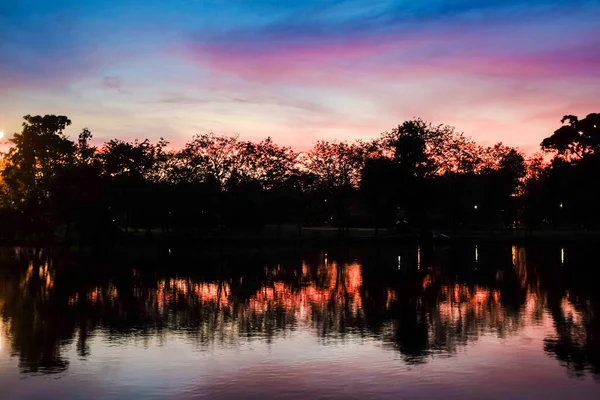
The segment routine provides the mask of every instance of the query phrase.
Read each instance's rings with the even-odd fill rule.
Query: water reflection
[[[78,358],[85,360],[95,356],[90,340],[99,334],[116,345],[158,338],[160,343],[167,343],[171,334],[179,335],[199,349],[214,345],[230,347],[257,340],[268,343],[296,332],[307,332],[323,345],[374,340],[409,364],[423,364],[436,357],[451,357],[464,348],[486,336],[504,338],[520,334],[529,327],[547,324],[551,333],[543,339],[543,352],[559,361],[572,376],[600,375],[600,327],[598,295],[594,285],[598,275],[591,261],[595,260],[592,250],[569,249],[569,260],[565,262],[565,248],[559,247],[559,252],[541,248],[478,245],[448,248],[359,249],[270,255],[262,252],[247,256],[183,254],[177,259],[177,251],[168,250],[169,257],[147,256],[135,260],[119,258],[94,262],[94,257],[64,251],[60,253],[31,249],[5,249],[0,252],[0,351],[18,358],[22,374],[64,372],[73,360],[66,349],[73,343]]]

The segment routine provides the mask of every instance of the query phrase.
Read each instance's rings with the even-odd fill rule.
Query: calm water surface
[[[63,249],[0,249],[0,398],[5,399],[359,399],[533,399],[600,399],[600,277],[597,247],[544,245],[537,247],[466,245],[457,247],[342,248],[258,250],[226,249],[206,251],[177,249],[132,249],[115,253]]]

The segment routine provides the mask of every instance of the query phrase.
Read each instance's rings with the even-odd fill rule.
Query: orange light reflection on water
[[[316,265],[304,264],[291,275],[280,265],[264,268],[265,283],[242,296],[235,290],[245,282],[243,278],[209,282],[179,277],[159,279],[154,286],[142,285],[139,271],[131,272],[135,279],[140,279],[131,292],[142,306],[137,312],[146,312],[145,318],[157,324],[185,322],[192,310],[202,315],[201,329],[203,337],[218,336],[232,342],[257,329],[272,329],[282,331],[300,323],[316,332],[334,332],[349,323],[364,326],[365,317],[364,302],[380,301],[377,312],[392,314],[392,318],[382,322],[379,335],[385,340],[394,341],[394,331],[400,327],[393,318],[398,309],[402,313],[411,308],[418,320],[427,326],[427,348],[439,346],[438,341],[452,351],[453,341],[466,344],[466,338],[477,338],[483,333],[495,332],[503,334],[514,333],[531,326],[542,324],[548,335],[555,333],[553,318],[547,313],[548,293],[543,291],[535,271],[527,267],[525,249],[514,245],[511,250],[513,270],[499,270],[490,275],[496,282],[473,284],[462,283],[443,276],[439,270],[425,265],[419,270],[415,293],[408,294],[390,284],[379,293],[363,288],[363,268],[359,263],[339,264],[332,260]],[[127,312],[123,304],[127,303],[128,292],[121,293],[114,283],[108,284],[70,295],[68,303],[73,306],[82,301],[109,307],[123,317]],[[568,291],[560,301],[560,312],[569,323],[565,327],[578,342],[585,343],[585,319],[577,300]],[[54,273],[47,263],[38,267],[31,262],[17,283],[24,296],[33,281],[40,283],[42,297],[47,296],[54,288]],[[508,312],[502,298],[503,280],[516,278],[515,282],[524,297],[517,310]],[[4,307],[5,296],[0,295],[0,308]],[[0,338],[4,346],[5,338],[0,329]],[[274,328],[268,324],[280,324]]]

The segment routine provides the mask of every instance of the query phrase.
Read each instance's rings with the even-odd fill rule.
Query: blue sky
[[[270,0],[95,0],[3,0],[0,6],[0,128],[8,132],[18,131],[23,114],[67,114],[73,121],[72,134],[87,126],[98,140],[165,137],[178,147],[194,134],[209,131],[226,134],[238,133],[245,139],[259,139],[270,136],[281,143],[305,149],[318,139],[345,139],[370,138],[416,115],[437,123],[448,123],[485,144],[500,141],[531,151],[560,124],[561,115],[600,112],[600,1],[487,1],[442,0],[422,2],[379,0],[280,1]]]

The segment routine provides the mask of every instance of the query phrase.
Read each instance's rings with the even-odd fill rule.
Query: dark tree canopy
[[[543,140],[541,146],[544,151],[552,152],[561,157],[568,158],[581,158],[587,155],[596,154],[600,152],[600,113],[593,113],[580,120],[577,116],[569,115],[564,116],[561,122],[563,126],[556,130],[553,135]]]
[[[92,145],[92,132],[85,128],[74,141],[65,132],[72,122],[65,115],[25,116],[22,130],[9,140],[11,147],[2,157],[1,182],[2,215],[21,226],[25,237],[36,231],[47,235],[82,236],[105,232],[139,230],[182,231],[189,235],[252,229],[259,230],[269,225],[292,225],[301,228],[308,225],[334,225],[343,233],[349,227],[391,228],[403,223],[414,229],[455,229],[525,225],[529,227],[562,226],[590,227],[600,225],[595,206],[600,200],[591,183],[600,180],[600,155],[599,114],[590,114],[582,119],[571,115],[563,118],[563,125],[542,142],[541,150],[555,154],[554,160],[548,165],[541,154],[527,158],[518,149],[499,143],[492,146],[482,146],[450,126],[433,124],[417,119],[406,121],[372,141],[318,141],[309,151],[301,152],[276,144],[270,137],[258,142],[240,140],[239,136],[223,136],[212,133],[196,135],[181,149],[169,149],[167,141],[113,139],[101,145]]]

